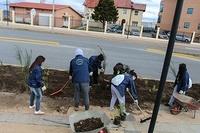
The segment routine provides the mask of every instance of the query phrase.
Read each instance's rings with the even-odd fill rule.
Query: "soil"
[[[90,131],[103,127],[104,125],[101,120],[100,118],[87,118],[89,119],[82,120],[78,121],[80,122],[74,123],[74,127],[76,132],[85,132]]]
[[[3,92],[10,92],[18,94],[25,93],[29,93],[28,89],[29,90],[24,81],[22,70],[20,67],[8,66],[0,66],[0,91]],[[143,108],[148,108],[152,109],[155,99],[157,91],[159,85],[159,81],[155,80],[141,79],[136,80],[136,85],[138,93],[139,99],[139,103],[142,107]],[[105,76],[100,78],[100,85],[93,86],[91,89],[90,94],[90,104],[93,105],[98,106],[105,107],[109,106],[109,104],[111,97],[110,84],[104,81],[103,79],[111,80],[112,76],[110,75],[103,75]],[[51,70],[45,70],[45,74],[46,72],[45,78],[47,89],[44,93],[47,97],[50,97],[50,94],[60,89],[67,82],[68,78],[69,77],[67,72],[65,71]],[[71,82],[64,90],[57,94],[50,98],[59,99],[68,98],[73,98],[74,91]],[[173,83],[169,82],[166,82],[164,90],[162,100],[163,103],[166,103],[171,95],[173,90]],[[196,99],[200,99],[200,84],[193,84],[193,85],[188,94],[190,96]],[[126,97],[126,101],[131,104],[133,103],[132,99],[127,95]]]

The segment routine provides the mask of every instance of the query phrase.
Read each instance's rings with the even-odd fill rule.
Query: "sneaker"
[[[31,106],[28,107],[31,109],[35,108],[35,105]]]
[[[35,111],[34,114],[37,115],[44,115],[45,113],[40,110],[39,111]]]

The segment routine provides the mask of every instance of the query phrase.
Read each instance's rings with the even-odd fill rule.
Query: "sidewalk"
[[[33,26],[26,24],[12,23],[10,22],[7,27],[7,23],[5,22],[0,22],[0,27],[7,28],[19,29],[26,30],[45,32],[51,33],[66,34],[78,35],[85,36],[99,37],[104,38],[106,38],[113,39],[109,37],[113,37],[115,39],[126,39],[127,41],[127,35],[118,34],[114,33],[106,33],[102,32],[88,31],[82,30],[70,29],[70,30],[63,28],[56,28],[58,27],[51,28],[44,26],[39,26],[33,25]],[[158,43],[161,42],[168,42],[168,40],[160,39],[158,39],[147,37],[129,36],[129,39],[132,40],[136,40],[153,41]],[[189,44],[189,46],[195,47],[199,47],[200,45],[200,43],[191,43],[193,44]],[[176,42],[177,45],[184,46],[188,44]]]

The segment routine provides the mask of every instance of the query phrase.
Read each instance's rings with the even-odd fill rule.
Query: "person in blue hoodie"
[[[127,114],[129,113],[126,113],[125,104],[125,93],[127,89],[127,87],[130,91],[135,100],[135,104],[138,104],[138,97],[134,80],[135,80],[135,76],[131,73],[132,74],[125,74],[125,71],[123,67],[123,64],[119,63],[118,64],[117,63],[113,69],[114,73],[113,74],[114,76],[111,81],[111,90],[112,96],[110,104],[110,110],[113,110],[116,102],[118,99],[120,106],[120,111],[121,115],[123,113]],[[135,71],[130,71],[133,72]]]
[[[41,115],[45,113],[40,110],[40,105],[42,97],[42,90],[41,90],[44,85],[43,83],[42,76],[42,70],[41,66],[42,64],[45,60],[46,59],[42,56],[38,56],[32,64],[29,69],[28,85],[30,89],[31,93],[30,98],[30,104],[29,108],[35,108],[35,112],[33,112],[37,115]]]
[[[75,91],[74,90],[75,111],[78,111],[80,98],[80,94],[82,93],[84,105],[85,105],[85,110],[89,110],[89,85],[90,79],[89,75],[90,69],[89,61],[88,59],[84,57],[83,52],[81,49],[77,48],[75,51],[75,58],[72,59],[70,63],[70,68],[69,72],[70,76],[70,79],[72,79],[72,81]]]
[[[176,78],[174,85],[174,90],[172,95],[168,103],[169,104],[165,104],[168,106],[172,106],[174,102],[174,100],[175,100],[173,95],[177,93],[182,94],[186,94],[186,92],[187,92],[190,87],[191,89],[192,83],[190,82],[192,82],[190,78],[189,74],[186,67],[186,64],[182,63],[183,64],[179,64],[179,70],[177,75]]]
[[[98,84],[98,78],[99,76],[98,71],[100,68],[101,72],[104,72],[104,70],[102,66],[102,62],[104,61],[104,57],[103,54],[100,54],[96,56],[91,56],[89,59],[89,63],[91,67],[92,75],[90,77],[90,85],[94,84]]]

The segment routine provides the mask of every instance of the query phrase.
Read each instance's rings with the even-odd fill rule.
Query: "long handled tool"
[[[60,92],[67,86],[70,80],[70,78],[62,87],[61,89],[57,90],[57,91],[52,93],[52,94],[49,95],[52,96],[59,93]]]
[[[143,115],[144,118],[140,120],[140,123],[143,123],[151,119],[151,117],[146,117],[146,116],[144,112],[137,103],[136,105]],[[129,94],[133,101],[135,100],[128,89],[127,90],[128,94]]]

